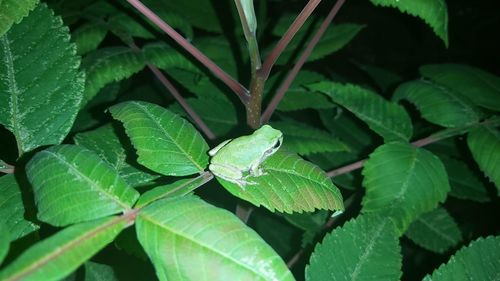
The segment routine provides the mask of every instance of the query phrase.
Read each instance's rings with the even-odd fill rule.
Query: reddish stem
[[[235,93],[236,93],[243,103],[246,104],[249,96],[247,89],[225,72],[216,64],[191,44],[158,16],[138,0],[126,0],[146,17],[162,30],[175,41],[179,44],[188,52],[204,65],[231,89]]]
[[[217,137],[214,134],[197,114],[189,105],[175,87],[161,71],[155,66],[147,62],[147,66],[157,78],[171,94],[174,98],[181,106],[187,114],[191,117],[193,121],[202,132],[206,135],[208,139],[213,140]],[[128,44],[134,51],[139,52],[140,50],[133,40]]]
[[[497,126],[500,124],[500,118],[493,118],[482,121],[482,122],[458,128],[454,128],[441,131],[421,139],[412,142],[411,144],[417,147],[422,147],[439,141],[447,138],[466,133],[468,129],[480,126],[491,124]],[[361,168],[367,159],[364,159],[328,172],[326,176],[333,177],[338,176]]]
[[[259,74],[266,81],[270,73],[271,69],[283,51],[286,47],[314,10],[321,1],[322,0],[310,0],[306,5],[301,12],[296,18],[268,56],[264,62]]]
[[[1,160],[0,159],[0,164],[4,167],[0,168],[0,172],[3,173],[7,174],[11,174],[15,172],[15,166],[9,164]]]
[[[306,48],[302,53],[297,62],[292,69],[288,74],[284,82],[280,86],[270,103],[264,112],[261,118],[261,124],[267,123],[271,116],[274,111],[296,77],[298,73],[310,55],[312,51],[338,12],[345,1],[346,0],[338,0],[329,13],[311,40],[308,44]]]
[[[202,132],[206,135],[208,139],[213,140],[217,137],[214,134],[203,121],[196,113],[187,103],[177,90],[172,84],[158,68],[148,63],[147,65],[148,67],[162,84],[163,84],[181,106],[187,114],[191,117],[193,121]]]

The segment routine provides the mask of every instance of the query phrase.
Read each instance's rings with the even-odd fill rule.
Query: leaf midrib
[[[150,120],[154,122],[155,125],[159,128],[160,128],[161,132],[170,139],[173,144],[182,152],[184,156],[192,162],[197,168],[200,172],[204,170],[191,156],[190,154],[185,151],[183,147],[181,147],[178,143],[168,131],[166,131],[162,124],[156,119],[154,115],[153,115],[141,104],[136,102],[132,102],[132,104],[136,105]],[[194,136],[191,141],[193,142],[194,140]],[[181,123],[185,120],[180,120]],[[184,128],[182,128],[178,130],[180,131]]]
[[[433,226],[433,225],[427,222],[420,217],[417,220],[418,222],[422,224],[426,227],[432,232],[437,234],[439,236],[444,237],[442,238],[448,241],[453,245],[456,243],[454,239],[443,231],[441,231]]]
[[[93,230],[88,232],[81,236],[76,238],[63,246],[50,253],[45,257],[35,261],[29,266],[24,268],[24,272],[23,270],[5,281],[15,281],[20,280],[27,276],[28,276],[42,266],[64,254],[69,250],[80,245],[86,241],[93,238],[102,232],[119,223],[123,220],[123,217],[118,217],[105,224],[98,227]]]
[[[5,35],[0,37],[0,45],[3,46],[3,51],[6,59],[5,64],[7,69],[7,73],[6,73],[8,84],[10,90],[10,118],[12,129],[12,133],[14,134],[16,141],[18,145],[18,150],[19,154],[22,154],[22,139],[20,136],[20,127],[19,120],[15,117],[17,117],[19,113],[18,102],[18,96],[21,94],[17,86],[18,84],[15,77],[14,65],[14,61],[13,56],[8,39],[7,32]]]
[[[174,235],[182,238],[189,241],[194,244],[206,249],[210,252],[217,254],[227,259],[232,261],[248,271],[253,272],[257,276],[262,276],[261,272],[253,270],[253,268],[241,262],[233,257],[227,255],[226,253],[218,251],[217,249],[205,244],[200,243],[200,240],[194,240],[190,237],[180,232],[174,231],[174,229],[169,227],[161,222],[154,219],[153,217],[145,215],[144,213],[140,214],[143,219],[148,221],[152,224],[159,227],[164,230]],[[179,268],[178,266],[175,268]],[[203,207],[198,207],[201,208]]]
[[[72,163],[69,162],[58,154],[54,152],[46,150],[47,151],[43,151],[43,153],[47,153],[51,155],[58,160],[68,167],[74,172],[87,182],[96,190],[100,193],[103,194],[117,204],[126,210],[130,210],[130,207],[120,201],[116,199],[116,197],[106,191],[94,183],[94,181],[86,175],[85,175],[80,171],[73,166]]]
[[[364,252],[359,259],[359,260],[356,264],[354,269],[352,272],[351,276],[351,280],[357,280],[357,278],[360,272],[362,266],[369,260],[368,256],[369,256],[374,245],[380,236],[380,234],[388,221],[389,220],[384,218],[383,223],[379,224],[374,233],[375,234],[369,237],[372,238],[369,243],[365,248]]]

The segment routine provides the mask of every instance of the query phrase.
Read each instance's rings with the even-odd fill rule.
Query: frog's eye
[[[280,147],[281,145],[281,141],[279,140],[277,140],[273,147],[273,149],[276,149]]]
[[[281,141],[279,140],[278,140],[274,143],[273,147],[272,147],[265,152],[266,155],[270,155],[274,153],[281,145]]]

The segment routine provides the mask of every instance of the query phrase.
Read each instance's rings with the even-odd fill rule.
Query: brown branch
[[[161,71],[155,66],[150,63],[147,63],[147,66],[150,70],[162,84],[171,94],[174,98],[181,106],[184,110],[191,118],[198,128],[206,135],[208,139],[213,140],[217,137],[215,135],[197,114],[189,105],[175,87]],[[140,49],[132,39],[129,43],[129,47],[135,51],[140,53]]]
[[[241,101],[242,101],[245,105],[249,97],[248,90],[224,71],[216,64],[191,44],[158,16],[138,0],[126,0],[134,7],[180,45],[200,62],[204,65],[215,75],[230,88],[233,92],[237,94]]]
[[[302,67],[310,55],[312,51],[336,15],[345,1],[346,0],[338,0],[332,8],[327,16],[311,40],[308,44],[306,48],[302,53],[297,62],[292,69],[288,74],[284,82],[280,86],[270,103],[264,112],[261,118],[261,123],[267,123],[275,110],[287,91],[299,72]]]
[[[267,79],[273,66],[283,51],[295,35],[315,9],[322,0],[309,0],[309,1],[298,16],[296,18],[268,56],[267,57],[263,64],[260,75],[265,80]]]
[[[7,163],[2,160],[0,160],[0,173],[11,174],[13,174],[15,171],[15,166],[11,165]]]
[[[287,267],[290,269],[299,261],[305,252],[305,250],[306,249],[302,248],[287,262]]]
[[[424,138],[414,141],[411,144],[417,147],[422,147],[439,141],[447,138],[466,133],[470,129],[478,126],[487,125],[491,125],[496,126],[500,125],[500,118],[493,117],[493,118],[474,124],[458,128],[446,129],[436,133]],[[361,168],[367,159],[363,159],[345,166],[335,169],[327,173],[327,176],[333,177],[348,173]]]

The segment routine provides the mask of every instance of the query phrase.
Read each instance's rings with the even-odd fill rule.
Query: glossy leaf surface
[[[365,163],[362,173],[364,177],[363,186],[367,189],[362,201],[362,213],[378,213],[392,218],[401,232],[405,231],[409,224],[422,214],[432,210],[440,203],[444,201],[450,189],[446,172],[444,166],[436,156],[426,150],[402,143],[389,143],[379,147],[373,152]]]
[[[322,82],[310,85],[311,89],[326,93],[337,103],[346,108],[366,123],[374,131],[383,137],[386,142],[400,140],[406,141],[412,136],[412,126],[411,121],[407,113],[402,106],[388,101],[370,90],[362,88],[356,85],[350,84],[343,84],[332,82]]]
[[[82,62],[82,66],[85,71],[86,75],[84,98],[84,103],[86,103],[93,99],[102,88],[111,82],[118,81],[128,78],[145,67],[145,63],[144,54],[125,47],[110,47],[100,49],[88,54]]]
[[[477,105],[496,111],[500,111],[500,77],[499,77],[480,69],[466,65],[452,64],[436,64],[432,65],[423,65],[419,70],[422,75],[455,90],[467,97]]]
[[[2,0],[0,3],[0,37],[7,32],[12,25],[12,24],[19,23],[32,9],[36,7],[39,2],[38,0]]]
[[[129,137],[138,154],[138,162],[148,168],[159,173],[166,175],[184,176],[201,172],[208,166],[208,145],[200,134],[189,122],[177,115],[157,105],[144,102],[126,102],[113,106],[109,109],[114,118],[122,122]]]
[[[2,223],[8,235],[0,240],[13,241],[26,235],[38,229],[39,226],[25,218],[25,209],[21,192],[21,188],[13,174],[1,176],[0,179],[0,225]]]
[[[443,85],[431,81],[419,80],[403,83],[396,90],[393,99],[407,99],[416,106],[421,113],[423,118],[435,124],[447,127],[459,127],[468,125],[479,122],[480,116],[473,103],[461,94]]]
[[[458,245],[462,239],[461,231],[451,215],[443,207],[439,207],[418,217],[409,227],[404,234],[418,245],[428,250],[439,253],[444,253],[448,250]]]
[[[321,243],[317,245],[310,259],[309,265],[306,268],[306,281],[343,280],[347,281],[354,280],[399,280],[402,274],[401,269],[402,260],[397,233],[392,222],[388,219],[377,215],[361,215],[356,218],[351,220],[341,227],[334,229],[331,233],[327,234]]]
[[[195,280],[199,281],[208,280],[295,280],[279,256],[253,230],[249,228],[230,212],[213,206],[193,196],[161,200],[143,209],[137,217],[137,231],[139,240],[148,254],[155,267],[157,275],[160,280]]]
[[[132,153],[127,154],[121,139],[117,128],[115,128],[110,124],[108,124],[93,130],[78,134],[74,137],[75,143],[95,152],[102,159],[112,166],[128,184],[134,187],[135,186],[147,183],[159,177],[159,176],[141,166],[129,158],[133,157]],[[126,137],[123,133],[122,138]]]
[[[56,226],[62,226],[79,222],[91,220],[130,210],[139,196],[138,192],[131,188],[112,167],[101,159],[93,152],[82,147],[74,145],[59,145],[37,153],[28,163],[26,171],[29,179],[33,186],[38,212],[38,219]]]
[[[123,219],[114,217],[101,220],[77,224],[62,230],[50,237],[34,245],[23,253],[13,262],[3,269],[0,273],[0,280],[8,281],[21,280],[25,281],[38,280],[59,280],[68,275],[110,242],[125,228],[127,222]]]
[[[400,0],[396,1],[392,0],[370,0],[373,4],[388,7],[392,7],[396,8],[402,12],[421,18],[424,21],[430,26],[438,37],[444,42],[445,46],[448,46],[448,15],[446,1],[444,0]]]
[[[61,142],[69,131],[80,107],[84,83],[83,74],[79,71],[80,59],[76,54],[76,46],[70,42],[70,35],[67,27],[63,26],[61,18],[54,16],[52,11],[42,3],[18,24],[14,25],[7,33],[0,37],[0,105],[0,123],[13,133],[16,139],[20,153],[32,150],[42,145],[57,144]],[[0,6],[12,1],[0,1]]]
[[[260,165],[265,174],[257,177],[249,177],[245,180],[255,183],[242,187],[221,178],[217,178],[220,183],[232,194],[257,206],[263,206],[272,211],[276,211],[289,213],[294,212],[309,212],[317,209],[334,210],[343,210],[344,208],[341,194],[337,187],[330,180],[323,171],[313,164],[305,160],[294,154],[279,150]]]
[[[500,134],[497,129],[490,127],[481,127],[469,133],[467,140],[469,148],[475,160],[481,169],[491,182],[493,182],[497,188],[498,194],[500,194]]]
[[[447,263],[441,266],[430,275],[426,276],[422,281],[443,281],[466,280],[496,280],[500,274],[500,236],[491,236],[486,238],[479,238],[460,250],[454,255],[450,259]]]

